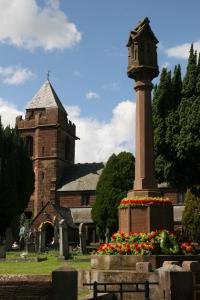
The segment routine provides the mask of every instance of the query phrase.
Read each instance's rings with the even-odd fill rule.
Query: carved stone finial
[[[148,17],[145,18],[145,19],[141,21],[141,19],[136,26],[135,30],[136,32],[139,28],[140,30],[140,27],[143,27],[141,26],[146,25],[150,23],[150,21]]]
[[[128,77],[132,78],[137,80],[138,76],[138,72],[140,77],[142,72],[146,76],[151,80],[158,75],[159,71],[158,72],[157,57],[157,52],[156,50],[158,41],[151,29],[149,24],[150,22],[147,16],[144,20],[139,22],[134,30],[130,32],[129,40],[127,45],[129,54],[128,55]]]

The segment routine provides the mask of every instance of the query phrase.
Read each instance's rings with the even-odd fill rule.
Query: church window
[[[88,194],[83,194],[82,197],[81,205],[84,206],[88,206],[90,203],[89,204],[90,200],[90,195]]]
[[[26,139],[26,143],[29,155],[32,157],[33,155],[33,137],[31,136],[27,136]]]

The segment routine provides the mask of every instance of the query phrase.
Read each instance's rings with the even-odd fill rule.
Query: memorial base
[[[162,195],[161,196],[161,191],[158,189],[150,189],[146,190],[132,190],[128,191],[127,198],[140,197],[161,197]]]
[[[173,208],[172,204],[165,203],[167,204],[148,204],[142,207],[141,206],[137,207],[137,206],[133,207],[119,208],[119,230],[126,233],[135,232],[146,232],[165,229],[169,231],[173,231]]]

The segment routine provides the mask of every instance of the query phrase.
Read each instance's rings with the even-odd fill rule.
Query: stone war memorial
[[[139,22],[134,31],[131,31],[127,45],[128,49],[128,69],[127,73],[130,78],[135,80],[135,84],[134,88],[136,92],[136,139],[135,178],[133,190],[129,191],[127,197],[119,211],[119,230],[129,233],[131,231],[148,231],[165,228],[170,231],[173,229],[173,208],[171,203],[161,198],[161,194],[157,186],[154,168],[152,119],[151,104],[151,91],[153,87],[152,80],[154,77],[158,76],[159,72],[157,62],[157,54],[156,50],[158,41],[150,27],[148,17],[143,22]]]
[[[130,34],[127,46],[128,48],[128,77],[135,80],[136,102],[136,144],[135,179],[133,185],[133,189],[128,192],[127,197],[120,202],[119,211],[119,231],[113,234],[109,243],[102,244],[94,255],[91,256],[91,270],[83,271],[82,277],[87,279],[88,283],[96,281],[102,284],[109,283],[116,284],[116,290],[118,281],[125,285],[123,295],[123,300],[140,299],[147,299],[156,300],[160,299],[177,300],[187,300],[198,299],[198,292],[195,292],[195,286],[198,285],[198,277],[200,274],[200,256],[195,254],[196,253],[193,245],[187,242],[180,243],[173,232],[173,209],[172,202],[163,196],[158,188],[155,176],[151,102],[152,81],[159,73],[157,62],[157,52],[156,50],[158,41],[151,29],[149,19],[145,18],[144,20],[139,22],[134,30]],[[147,280],[149,285],[147,294],[138,291],[136,283],[140,283],[144,287]],[[118,289],[117,299],[121,299],[119,293]],[[132,283],[133,290],[129,290]],[[128,289],[129,292],[124,291]]]

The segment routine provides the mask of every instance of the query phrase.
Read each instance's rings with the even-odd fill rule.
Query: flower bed
[[[110,243],[106,243],[100,246],[97,250],[96,254],[107,255],[139,255],[143,256],[150,255],[190,255],[194,253],[194,248],[191,244],[187,242],[183,243],[178,243],[175,235],[166,230],[162,230],[160,231],[144,232],[132,233],[128,234],[118,231],[117,233],[113,234]]]
[[[119,208],[136,207],[143,207],[150,204],[159,204],[157,205],[164,204],[172,204],[172,200],[171,202],[168,198],[152,197],[134,197],[134,199],[130,198],[126,198],[122,199],[120,203]]]

